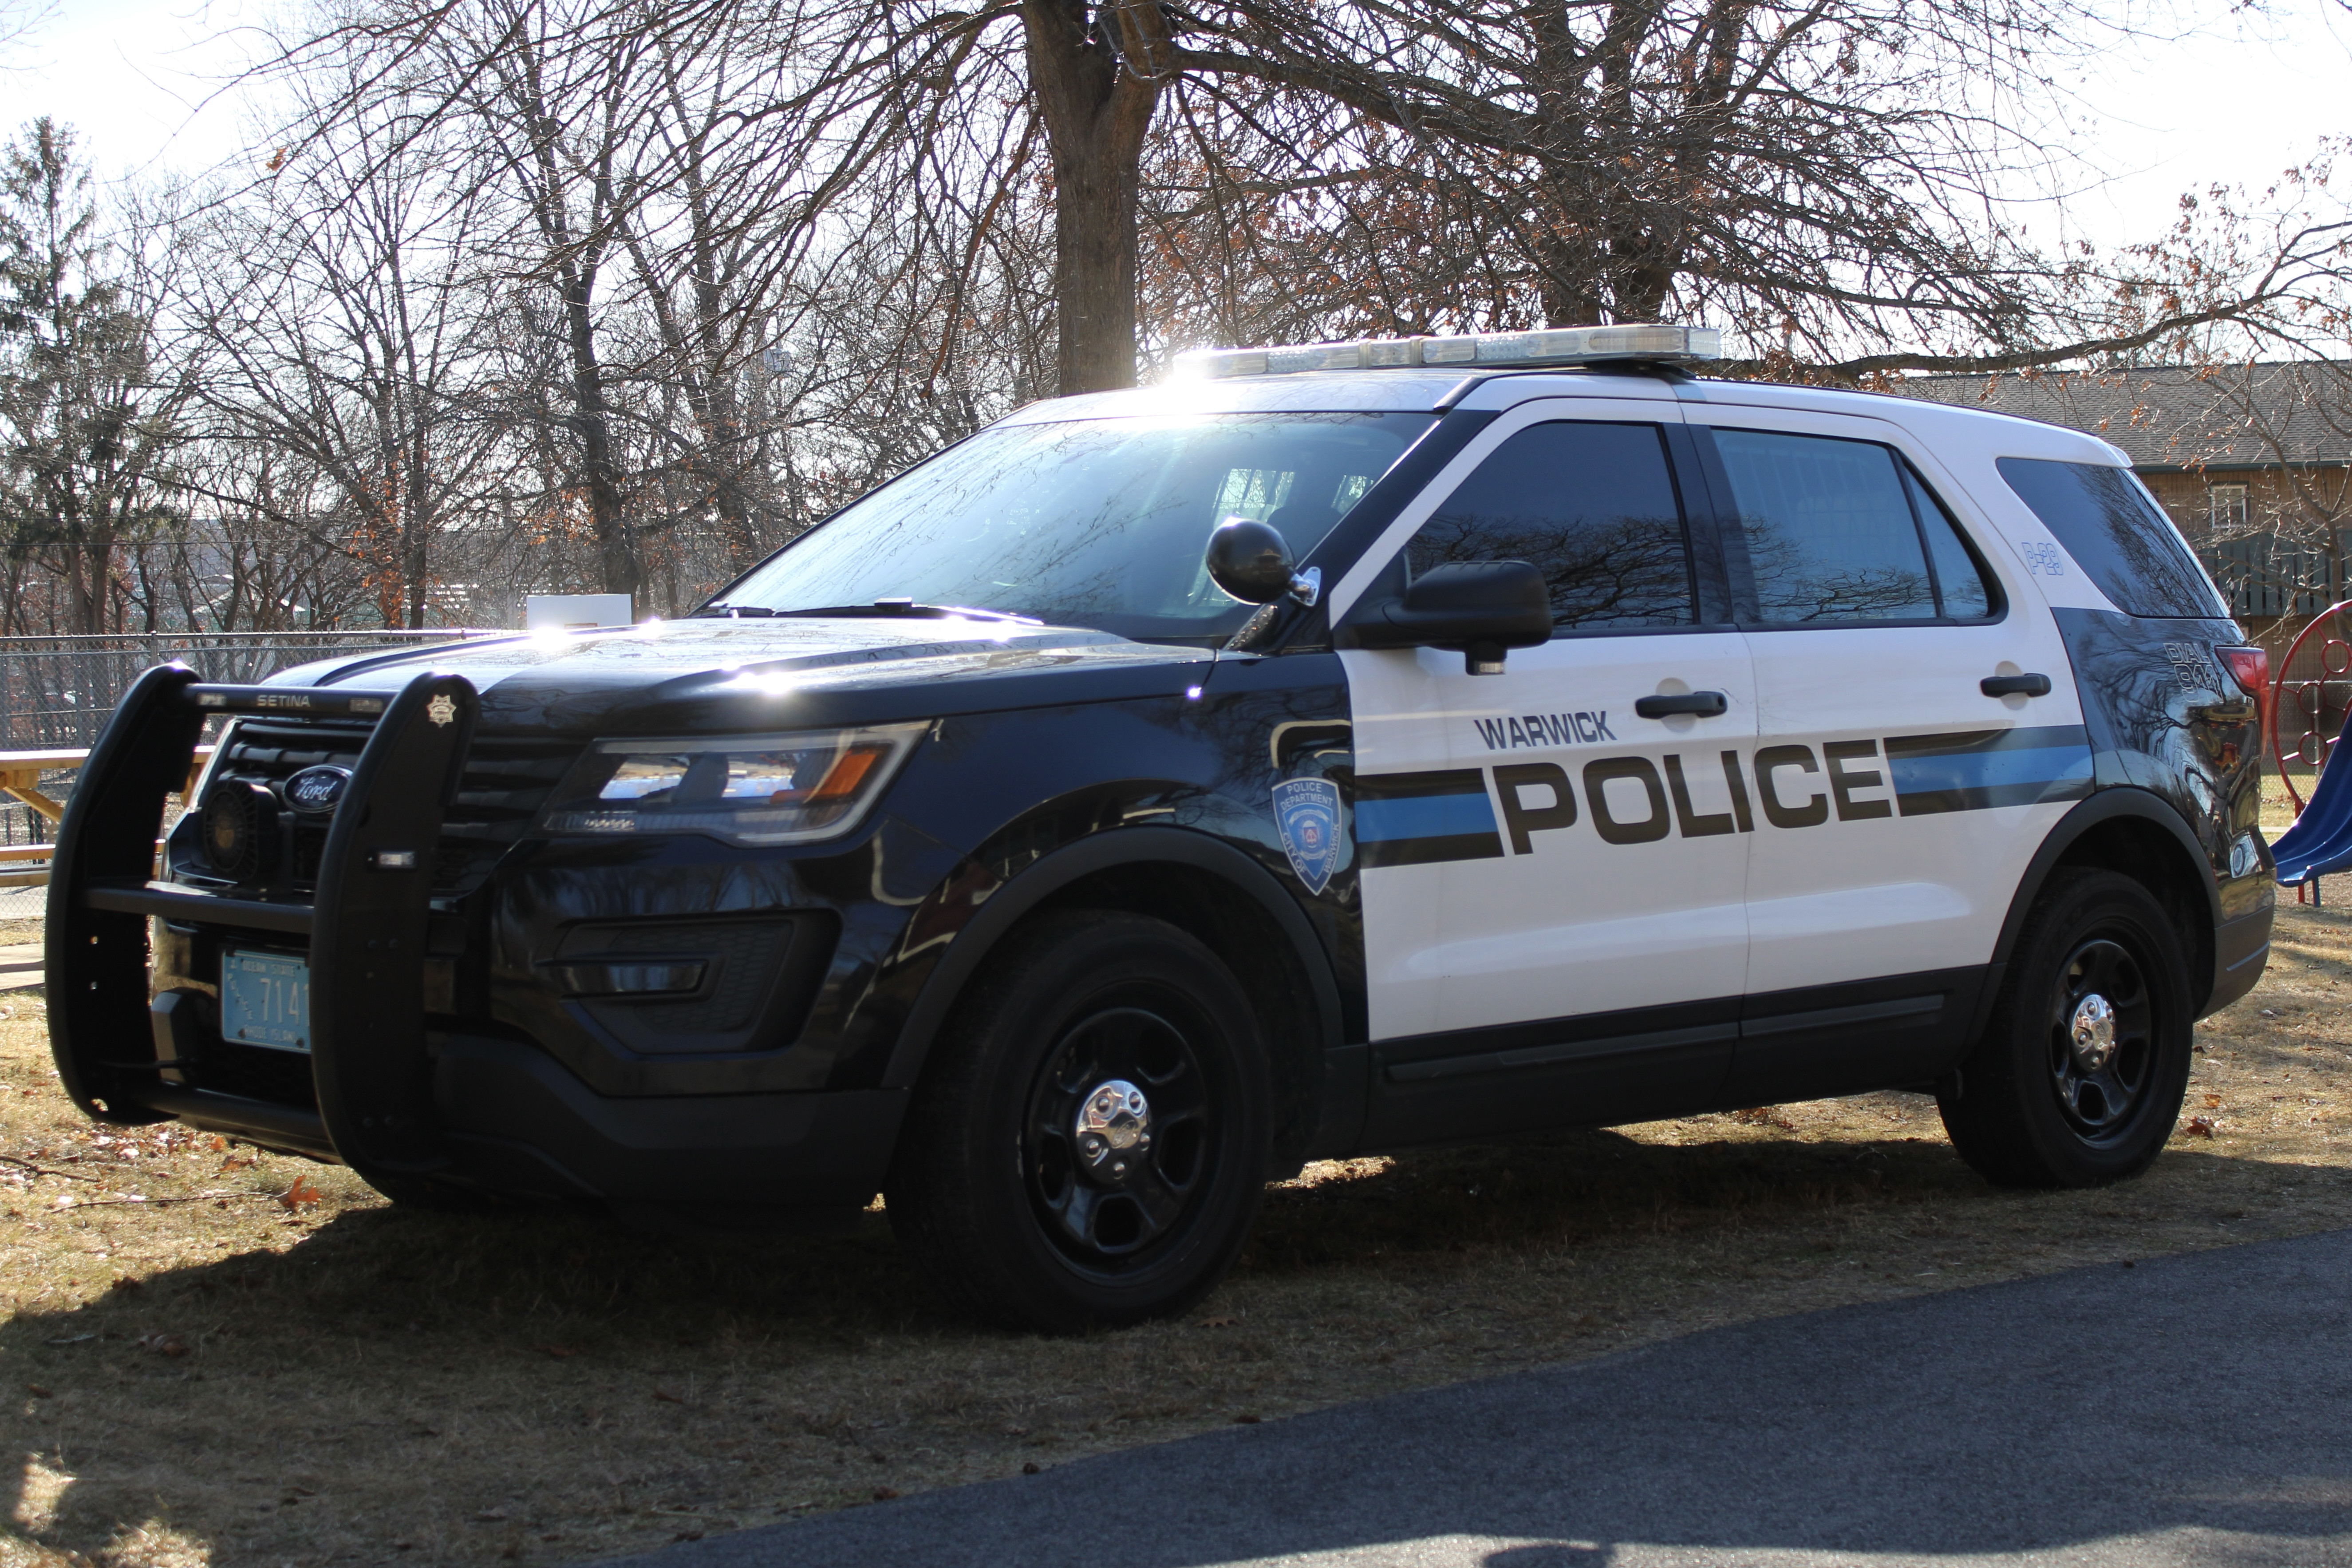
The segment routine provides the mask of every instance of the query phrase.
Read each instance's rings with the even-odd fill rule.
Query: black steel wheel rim
[[[2076,1136],[2091,1143],[2108,1143],[2126,1134],[2147,1102],[2156,1070],[2156,1004],[2141,962],[2126,945],[2111,937],[2095,936],[2078,943],[2060,968],[2053,994],[2048,1034],[2048,1069],[2061,1111]]]
[[[1218,1150],[1215,1094],[1201,1044],[1202,1023],[1169,999],[1150,996],[1096,1005],[1067,1026],[1048,1053],[1030,1098],[1023,1135],[1024,1172],[1032,1210],[1045,1236],[1070,1262],[1091,1270],[1129,1272],[1164,1253],[1188,1229],[1213,1182]],[[1089,1107],[1098,1105],[1114,1085],[1126,1085],[1145,1101],[1144,1115],[1097,1131],[1080,1124]]]

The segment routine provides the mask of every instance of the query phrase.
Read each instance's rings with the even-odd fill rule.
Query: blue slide
[[[2293,886],[2320,875],[2335,873],[2352,866],[2352,762],[2338,767],[2336,759],[2352,749],[2341,736],[2322,768],[2305,809],[2295,822],[2272,846],[2279,883]],[[2352,735],[2352,714],[2347,714],[2346,734]]]

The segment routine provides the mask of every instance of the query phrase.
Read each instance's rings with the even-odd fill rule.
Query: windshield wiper
[[[695,613],[697,616],[785,618],[856,618],[860,617],[974,619],[1036,625],[1044,624],[1035,618],[976,607],[918,604],[910,598],[882,598],[865,605],[801,608],[780,610],[766,606],[712,603]]]

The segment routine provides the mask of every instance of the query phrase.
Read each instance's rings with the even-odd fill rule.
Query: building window
[[[2249,522],[2248,488],[2242,484],[2224,484],[2210,487],[2210,523],[2213,536],[2222,539],[2234,538],[2244,534]]]

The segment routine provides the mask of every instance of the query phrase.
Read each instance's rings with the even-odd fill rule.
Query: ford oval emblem
[[[282,785],[283,796],[288,805],[297,812],[310,815],[325,815],[333,812],[347,789],[352,777],[351,771],[340,766],[322,764],[305,768],[289,776]]]

